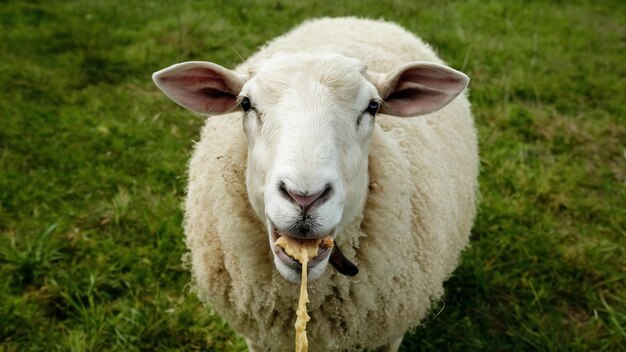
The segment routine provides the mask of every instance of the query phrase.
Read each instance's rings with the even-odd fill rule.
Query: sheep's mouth
[[[334,230],[325,236],[313,238],[304,238],[291,236],[287,234],[280,233],[275,226],[271,226],[271,237],[270,241],[273,252],[282,263],[294,270],[300,272],[302,267],[301,263],[299,261],[287,254],[283,248],[274,244],[279,238],[284,236],[288,238],[289,241],[297,242],[306,246],[312,246],[319,245],[317,254],[309,260],[307,267],[311,269],[321,263],[329,257],[332,251],[333,245],[329,245],[328,241],[324,241],[324,239],[334,239]]]
[[[308,263],[307,268],[310,270],[326,262],[326,261],[333,265],[338,272],[347,276],[355,276],[359,271],[357,267],[348,259],[343,254],[335,242],[333,243],[335,237],[335,230],[324,236],[313,238],[300,238],[280,233],[274,225],[270,223],[270,245],[275,257],[284,265],[297,273],[301,272],[302,266],[300,262],[294,258],[288,255],[282,247],[275,244],[278,239],[285,236],[291,241],[298,241],[306,245],[317,245],[319,241],[318,251],[316,256],[312,257]],[[332,241],[325,241],[325,239],[331,239]]]

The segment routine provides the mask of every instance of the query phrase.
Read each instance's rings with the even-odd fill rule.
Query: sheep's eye
[[[252,107],[249,98],[245,97],[241,99],[240,104],[244,112],[248,112],[251,108]]]
[[[366,110],[366,112],[373,116],[378,112],[380,105],[377,101],[373,100],[371,101],[370,101],[368,106]]]

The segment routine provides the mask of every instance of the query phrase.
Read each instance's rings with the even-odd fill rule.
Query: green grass
[[[481,141],[481,204],[470,249],[465,252],[461,266],[447,284],[447,294],[422,327],[406,337],[401,350],[606,351],[626,350],[626,49],[626,9],[620,1],[508,1],[394,1],[325,2],[292,4],[286,1],[238,2],[228,1],[126,2],[70,1],[0,1],[0,211],[0,351],[169,350],[241,351],[246,346],[219,317],[204,309],[188,286],[190,276],[180,263],[184,248],[181,226],[186,161],[203,121],[168,101],[150,82],[151,72],[180,61],[204,59],[232,67],[263,43],[309,17],[355,15],[395,20],[434,45],[448,63],[467,72],[471,78],[471,97]]]

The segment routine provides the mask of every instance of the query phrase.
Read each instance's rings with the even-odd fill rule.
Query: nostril
[[[278,187],[279,191],[282,195],[288,199],[292,198],[291,197],[290,194],[287,190],[284,182],[280,182]]]

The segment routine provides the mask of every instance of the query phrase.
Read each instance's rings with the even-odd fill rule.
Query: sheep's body
[[[346,256],[361,270],[356,277],[345,277],[329,267],[321,277],[309,284],[309,311],[311,319],[307,327],[311,351],[323,351],[380,347],[398,339],[410,328],[416,326],[443,292],[443,283],[456,266],[460,252],[466,246],[475,213],[478,165],[477,142],[468,100],[463,93],[441,111],[408,119],[379,114],[369,153],[369,193],[364,211],[350,226],[339,230],[336,240]],[[264,350],[288,351],[293,349],[293,327],[300,286],[285,280],[274,267],[264,224],[258,219],[249,205],[245,179],[247,151],[246,138],[241,126],[241,112],[208,118],[189,164],[189,180],[185,219],[186,242],[195,285],[202,300],[210,304],[233,328]],[[336,50],[345,55],[357,58],[368,65],[370,71],[387,72],[407,62],[419,60],[441,63],[431,49],[417,38],[392,23],[350,19],[316,19],[271,42],[236,70],[244,73],[258,61],[281,51],[318,50]]]

